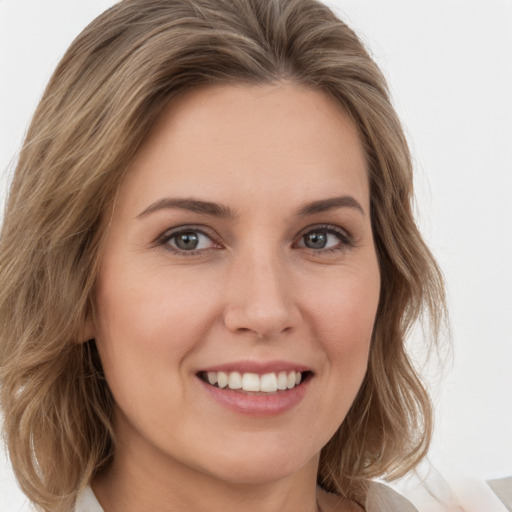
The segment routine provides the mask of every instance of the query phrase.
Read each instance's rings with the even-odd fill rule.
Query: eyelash
[[[165,231],[154,242],[154,246],[167,246],[166,249],[176,254],[186,256],[195,256],[210,250],[221,248],[220,242],[213,234],[200,227],[191,225],[192,226],[184,226]],[[306,247],[299,247],[313,253],[323,253],[321,254],[343,251],[354,246],[353,240],[350,234],[344,230],[331,225],[319,225],[309,226],[302,231],[292,246],[296,248],[298,242],[304,240],[304,237],[309,233],[317,232],[322,233],[332,234],[338,237],[340,243],[333,247],[320,249],[314,249]],[[218,247],[205,249],[193,250],[183,250],[170,246],[169,243],[172,239],[186,233],[196,233],[208,237],[213,243],[218,245]]]
[[[321,254],[343,251],[354,246],[354,242],[352,237],[346,230],[327,224],[317,225],[307,227],[301,233],[298,238],[299,241],[304,239],[304,238],[308,233],[321,232],[334,235],[339,239],[339,243],[333,247],[315,250],[311,248],[305,247],[303,248],[314,253],[323,253]]]
[[[189,250],[189,251],[181,250],[177,248],[170,246],[169,243],[172,239],[177,237],[182,234],[195,233],[208,237],[213,243],[219,245],[215,249],[220,248],[220,243],[212,233],[207,232],[203,228],[191,225],[192,226],[184,226],[166,231],[156,239],[154,245],[157,246],[165,246],[166,249],[178,255],[191,256],[198,255],[212,249]]]

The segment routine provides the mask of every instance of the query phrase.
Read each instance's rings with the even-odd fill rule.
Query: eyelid
[[[160,246],[165,247],[165,249],[180,255],[195,255],[206,252],[212,249],[217,249],[222,247],[218,235],[209,228],[201,225],[188,225],[186,224],[167,229],[158,236],[154,241],[152,245],[156,247]],[[186,232],[197,232],[209,238],[218,247],[211,247],[213,248],[186,251],[175,248],[167,244],[172,238]]]
[[[353,237],[347,230],[338,226],[331,224],[315,224],[306,227],[300,232],[294,245],[301,241],[305,235],[316,230],[319,231],[324,231],[336,235],[340,238],[340,245],[331,248],[317,249],[313,249],[306,247],[299,247],[301,248],[318,253],[323,252],[342,250],[355,245]]]
[[[154,241],[152,245],[156,247],[165,245],[165,249],[180,255],[195,255],[207,252],[213,249],[223,248],[219,236],[210,228],[203,225],[186,225],[186,224],[167,229],[158,236]],[[295,242],[293,242],[292,247],[304,249],[317,253],[333,252],[342,250],[355,246],[353,236],[345,229],[333,224],[313,224],[302,229],[297,237]],[[196,250],[184,251],[167,244],[172,238],[186,232],[197,232],[209,238],[217,247]],[[322,231],[339,236],[340,242],[337,246],[321,249],[313,249],[306,247],[298,247],[298,244],[306,234],[315,230]]]

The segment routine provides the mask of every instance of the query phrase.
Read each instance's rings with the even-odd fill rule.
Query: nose
[[[231,270],[226,283],[227,302],[224,314],[224,324],[229,331],[240,333],[251,333],[261,339],[269,339],[286,332],[292,332],[299,324],[301,320],[301,313],[297,302],[295,286],[289,270],[279,258],[253,254],[251,258],[242,258]]]

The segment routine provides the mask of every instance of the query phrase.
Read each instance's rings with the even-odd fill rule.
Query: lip
[[[220,364],[201,369],[198,373],[203,372],[217,372],[222,371],[227,373],[231,372],[248,373],[254,373],[260,375],[268,373],[276,373],[282,371],[296,371],[301,372],[312,371],[311,368],[304,365],[282,360],[263,362],[245,360]]]
[[[312,378],[313,372],[306,366],[285,361],[260,362],[250,361],[239,361],[204,368],[196,374],[196,379],[209,398],[223,407],[240,414],[251,416],[275,416],[285,413],[300,403],[306,395]],[[250,394],[237,390],[232,390],[228,388],[219,388],[211,385],[199,377],[200,372],[215,372],[222,371],[226,372],[255,373],[261,375],[267,373],[293,370],[301,372],[309,372],[309,376],[297,386],[291,389],[279,391],[272,393]]]
[[[225,407],[235,412],[252,416],[273,416],[282,414],[296,406],[304,397],[309,386],[310,378],[299,385],[289,390],[265,394],[247,394],[237,390],[223,389],[213,386],[203,381],[197,376],[198,381],[213,400]]]

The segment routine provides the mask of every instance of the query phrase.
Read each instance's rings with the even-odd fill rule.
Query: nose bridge
[[[296,326],[300,318],[300,313],[296,301],[291,273],[278,249],[262,245],[240,254],[232,266],[227,284],[228,288],[228,301],[225,314],[225,324],[231,331],[251,331],[261,337],[268,337],[291,329]]]

